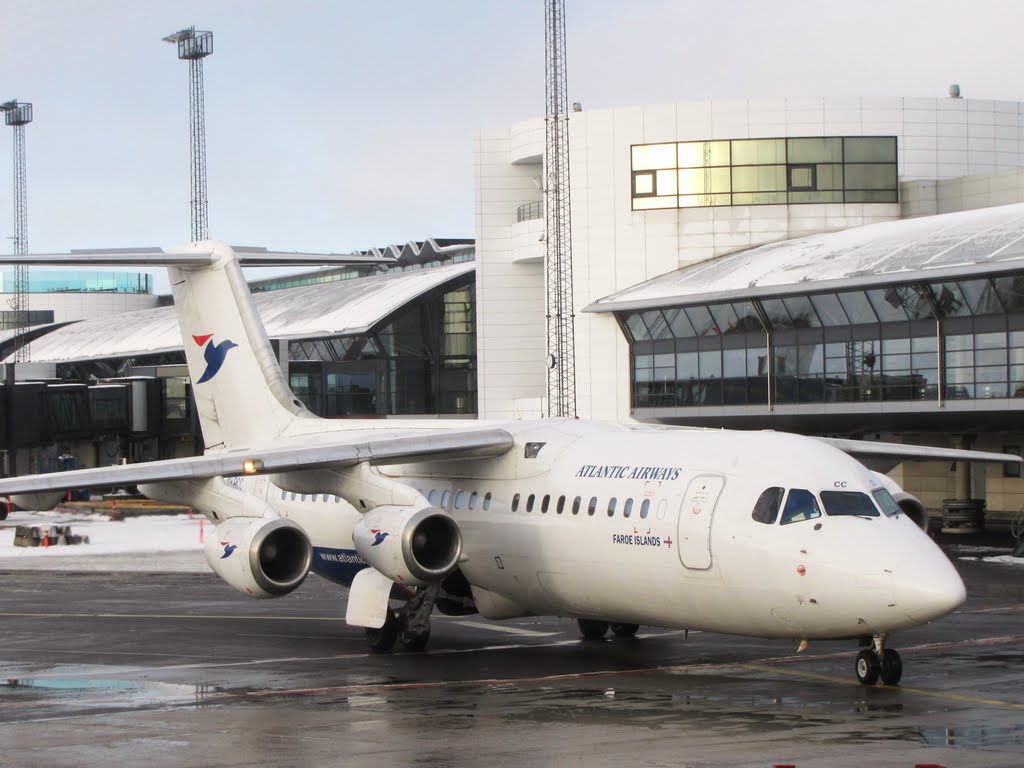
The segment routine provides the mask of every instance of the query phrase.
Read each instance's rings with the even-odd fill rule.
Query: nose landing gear
[[[897,685],[902,677],[902,661],[900,655],[895,649],[885,648],[885,635],[876,635],[868,641],[871,646],[860,651],[856,658],[855,669],[858,680],[861,684],[869,686],[874,684],[880,679],[884,685]]]

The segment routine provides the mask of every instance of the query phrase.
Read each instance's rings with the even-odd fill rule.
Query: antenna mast
[[[196,31],[193,26],[166,36],[162,41],[177,44],[179,60],[189,60],[191,130],[190,134],[191,178],[191,238],[193,242],[209,239],[207,189],[204,91],[203,78],[203,58],[213,53],[212,31]]]
[[[14,194],[14,255],[26,254],[28,249],[27,226],[27,182],[25,136],[24,126],[31,122],[33,117],[32,104],[11,100],[0,105],[0,111],[4,112],[5,123],[14,128],[14,155],[13,170]],[[26,264],[17,264],[14,268],[13,300],[11,306],[14,312],[15,343],[14,363],[25,362],[30,359],[29,336],[29,270]]]
[[[565,0],[545,0],[546,145],[545,150],[546,182],[544,191],[546,223],[546,305],[548,368],[548,396],[547,411],[549,417],[574,418],[576,414],[573,287],[571,241],[568,131],[568,110],[565,41]]]

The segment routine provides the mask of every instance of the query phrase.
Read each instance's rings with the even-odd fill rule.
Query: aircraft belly
[[[647,529],[622,533],[606,524],[582,534],[578,521],[554,519],[524,526],[521,521],[460,522],[464,536],[464,560],[462,569],[470,583],[499,594],[533,612],[688,628],[703,628],[714,621],[714,611],[726,597],[717,567],[693,575],[681,565],[668,527],[662,532]]]

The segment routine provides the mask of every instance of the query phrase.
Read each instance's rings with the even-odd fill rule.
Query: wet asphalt
[[[958,561],[968,587],[968,601],[954,616],[892,638],[904,659],[904,677],[901,686],[864,688],[854,679],[854,642],[817,642],[798,655],[794,643],[643,628],[636,639],[583,642],[570,620],[542,618],[495,623],[477,617],[435,618],[429,652],[370,655],[360,631],[343,623],[345,591],[313,576],[293,595],[270,601],[247,600],[208,574],[0,572],[0,764],[23,766],[486,766],[868,766],[1019,766],[1024,764],[1024,568]]]

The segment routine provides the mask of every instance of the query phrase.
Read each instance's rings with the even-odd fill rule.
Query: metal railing
[[[536,202],[525,203],[517,207],[517,223],[543,218],[544,214],[543,201],[534,201]]]

